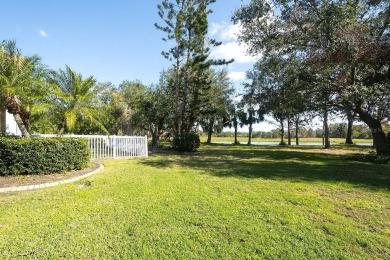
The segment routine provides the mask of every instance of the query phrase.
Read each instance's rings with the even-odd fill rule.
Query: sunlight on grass
[[[26,255],[35,258],[141,258],[145,259],[156,258],[215,258],[232,259],[255,258],[379,258],[384,259],[390,255],[390,166],[346,161],[333,154],[327,154],[319,149],[292,149],[272,147],[224,146],[210,145],[201,147],[200,154],[190,155],[154,154],[147,159],[105,161],[106,170],[88,179],[92,185],[79,189],[76,183],[38,191],[4,194],[0,195],[0,257],[8,259]]]

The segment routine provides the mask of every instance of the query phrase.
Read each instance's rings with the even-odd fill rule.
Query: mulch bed
[[[19,186],[31,185],[48,183],[58,181],[65,180],[74,177],[82,175],[90,172],[99,168],[100,165],[97,163],[92,163],[91,166],[85,169],[76,171],[72,171],[63,173],[58,173],[43,175],[30,175],[8,176],[0,176],[0,188],[4,188],[8,187]]]

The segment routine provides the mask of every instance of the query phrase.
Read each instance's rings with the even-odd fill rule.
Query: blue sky
[[[164,33],[155,28],[154,23],[163,23],[157,13],[157,6],[162,0],[146,0],[142,1],[128,0],[105,1],[99,0],[0,0],[2,14],[0,18],[0,40],[9,39],[16,40],[18,46],[24,55],[38,54],[42,59],[43,63],[53,69],[63,68],[67,65],[84,76],[93,76],[100,82],[111,82],[117,86],[124,80],[139,80],[147,85],[158,82],[160,71],[170,67],[170,63],[160,53],[169,49],[172,44],[163,42]],[[245,54],[247,48],[237,43],[237,35],[239,28],[231,24],[231,17],[233,13],[241,4],[250,2],[248,0],[219,0],[210,7],[214,11],[209,17],[209,32],[210,36],[224,43],[212,52],[212,58],[234,58],[235,62],[228,67],[230,77],[238,91],[248,69],[250,69],[256,59]],[[275,127],[264,122],[255,126],[255,130],[261,130],[266,131]],[[243,131],[248,131],[245,126]]]
[[[43,63],[53,69],[64,68],[65,64],[85,76],[93,76],[100,82],[109,81],[117,85],[124,80],[139,80],[146,84],[157,83],[160,70],[170,67],[170,62],[162,58],[161,51],[169,49],[170,44],[162,41],[163,33],[154,27],[155,22],[162,23],[157,13],[157,5],[162,0],[146,0],[142,1],[128,0],[107,1],[97,0],[69,0],[65,1],[47,0],[0,0],[2,12],[0,19],[0,39],[14,39],[24,55],[38,54],[42,59]],[[236,62],[229,67],[231,77],[237,87],[243,77],[245,71],[251,67],[254,59],[244,55],[245,47],[237,45],[235,34],[238,28],[231,25],[230,18],[235,9],[247,1],[233,0],[220,0],[211,6],[214,12],[209,19],[211,36],[223,41],[223,45],[213,52],[213,57],[220,58],[236,58]]]

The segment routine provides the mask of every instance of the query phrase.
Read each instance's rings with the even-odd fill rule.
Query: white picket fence
[[[144,157],[148,157],[148,149],[147,136],[112,136],[90,135],[62,135],[61,137],[80,138],[84,138],[88,139],[88,144],[91,151],[91,159],[112,159],[123,158]],[[59,137],[59,135],[48,134],[36,134],[32,137]]]

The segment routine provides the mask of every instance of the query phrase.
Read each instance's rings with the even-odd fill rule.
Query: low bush
[[[172,148],[177,151],[184,152],[195,152],[200,145],[200,139],[198,134],[194,133],[184,133],[181,135],[179,135],[173,138],[172,143]]]
[[[378,154],[374,152],[371,152],[367,154],[357,154],[345,156],[345,159],[349,160],[365,162],[369,162],[379,164],[390,164],[390,155],[384,154]]]
[[[56,138],[36,138],[30,139],[0,138],[0,175],[4,176],[13,175],[38,174],[46,174],[55,173],[73,170],[79,170],[88,166],[90,154],[87,141],[86,139]]]

